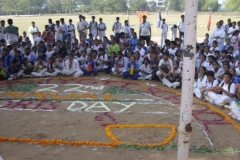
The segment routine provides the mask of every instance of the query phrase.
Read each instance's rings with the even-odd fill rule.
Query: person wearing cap
[[[72,19],[69,19],[68,32],[68,34],[71,34],[71,38],[74,39],[75,37],[75,27],[73,23],[72,25]]]
[[[160,81],[164,78],[167,78],[170,72],[171,73],[173,70],[173,63],[171,59],[170,61],[169,55],[169,51],[166,50],[166,52],[165,50],[162,56],[162,59],[160,61],[158,66],[158,70],[156,74],[159,77]]]
[[[62,41],[65,41],[67,38],[68,31],[68,27],[66,23],[64,22],[64,18],[62,18],[60,19],[61,25],[62,26],[64,33],[63,31],[63,36]]]
[[[58,40],[62,41],[63,37],[64,30],[62,26],[60,25],[60,21],[57,20],[56,22],[55,29],[55,42],[59,41]]]
[[[77,28],[79,35],[79,42],[81,40],[81,36],[82,34],[85,30],[86,29],[85,22],[84,22],[82,17],[84,16],[80,15],[79,16],[79,22],[77,24]]]
[[[52,19],[48,19],[48,23],[50,24],[48,24],[50,31],[52,31],[55,36],[55,30],[54,32],[55,28],[55,25],[52,21]]]
[[[19,36],[18,29],[19,31],[18,27],[13,26],[13,21],[12,19],[8,19],[8,22],[9,26],[4,29],[4,33],[6,36],[8,46],[9,45],[11,45],[15,43],[18,43],[18,34]]]
[[[122,25],[120,21],[119,23],[120,18],[118,17],[116,17],[116,22],[113,23],[112,30],[114,32],[114,36],[116,36],[117,33],[120,33]]]
[[[149,44],[151,37],[151,26],[150,22],[146,21],[146,17],[147,19],[146,15],[143,15],[143,22],[140,23],[140,27],[138,28],[140,28],[139,32],[140,38],[138,39],[143,40],[145,40],[147,44],[148,47],[149,45]]]
[[[161,45],[160,43],[161,47],[162,47],[165,40],[166,39],[167,39],[168,26],[169,25],[165,23],[165,19],[162,19],[162,23],[160,27],[161,27]]]
[[[92,16],[92,20],[89,25],[89,32],[92,33],[93,37],[96,38],[97,38],[98,34],[98,25],[96,21],[95,20],[95,16]]]
[[[3,20],[1,20],[0,29],[0,40],[4,39],[5,41],[6,39],[6,35],[4,33],[5,25],[5,21]]]
[[[28,32],[29,30],[30,35],[29,33],[29,38],[32,44],[34,44],[34,39],[37,38],[38,34],[38,32],[40,32],[38,27],[36,25],[35,27],[35,22],[31,22],[32,25],[30,26]]]
[[[105,23],[101,22],[103,21],[102,18],[99,18],[98,31],[99,35],[99,39],[102,40],[105,35],[106,37],[106,32],[105,32],[107,28],[105,27],[107,27]]]

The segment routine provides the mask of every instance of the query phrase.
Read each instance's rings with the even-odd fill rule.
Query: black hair
[[[14,64],[20,61],[17,59],[15,59],[11,62]]]
[[[223,50],[222,53],[228,54],[227,50]]]
[[[100,51],[104,52],[104,49],[103,48],[99,48],[98,51]]]
[[[199,67],[204,69],[204,71],[206,71],[206,67],[204,66]]]
[[[169,51],[167,50],[166,49],[163,53],[163,55],[169,56]]]
[[[227,71],[224,73],[224,77],[226,75],[230,77],[231,78],[234,76],[230,73],[232,72]]]
[[[8,21],[8,24],[13,24],[13,20],[11,19],[6,20]]]
[[[209,76],[214,77],[214,72],[212,71],[207,71],[206,74],[206,76]]]

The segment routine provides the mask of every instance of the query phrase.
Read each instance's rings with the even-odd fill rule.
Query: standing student
[[[6,36],[4,32],[5,26],[5,22],[6,21],[2,20],[1,20],[0,24],[1,22],[0,27],[0,40],[4,39],[6,42]]]
[[[234,97],[236,93],[236,84],[231,82],[232,78],[232,74],[228,71],[229,72],[225,72],[224,75],[223,81],[219,84],[221,85],[212,88],[212,91],[211,91],[207,93],[207,97],[205,98],[208,102],[213,103],[220,107],[221,108],[225,108],[223,107],[227,104],[230,104],[233,100]]]
[[[35,27],[35,22],[34,21],[30,23],[33,25],[29,27],[29,34],[30,32],[29,36],[31,43],[34,44],[34,39],[38,37],[38,32],[40,32],[38,27],[36,25]]]
[[[161,59],[158,65],[158,69],[157,73],[156,73],[160,80],[160,82],[163,78],[167,78],[170,73],[172,72],[173,68],[173,64],[171,60],[169,58],[169,52],[167,51],[166,50],[163,54],[163,59]]]
[[[132,51],[134,51],[135,50],[138,43],[137,33],[135,31],[133,34],[132,40],[131,38],[130,43],[132,47]]]
[[[55,29],[55,42],[59,41],[58,40],[62,41],[63,37],[64,29],[60,24],[60,21],[57,20],[56,22]]]
[[[52,21],[52,19],[48,19],[48,21],[49,25],[48,23],[49,28],[54,34],[55,36],[55,25]]]
[[[13,21],[12,19],[8,19],[8,22],[9,26],[4,29],[4,34],[6,34],[7,44],[10,45],[15,44],[13,43],[18,43],[18,34],[19,36],[18,29],[19,31],[18,27],[13,26]]]
[[[45,25],[45,30],[42,34],[42,36],[41,36],[44,41],[46,45],[52,45],[54,42],[54,34],[50,29],[48,25]]]
[[[76,37],[75,34],[75,27],[73,23],[72,25],[72,19],[69,19],[68,32],[68,34],[71,34],[71,39],[74,39]]]
[[[129,24],[128,20],[126,20],[125,19],[124,24],[122,27],[122,32],[127,33],[130,35],[131,35],[131,26]]]
[[[87,38],[89,25],[88,23],[85,19],[85,16],[82,16],[82,20],[84,23],[85,28],[83,32],[84,32],[86,36]]]
[[[61,18],[60,20],[62,28],[63,28],[63,36],[62,41],[65,41],[67,38],[68,31],[68,27],[66,23],[64,22],[64,18]]]
[[[150,22],[146,21],[147,18],[146,15],[143,15],[143,22],[140,23],[140,27],[138,28],[140,28],[139,32],[140,38],[138,39],[142,40],[146,40],[147,46],[149,46],[149,44],[151,37],[151,26]]]
[[[103,19],[101,18],[99,18],[98,31],[99,35],[99,39],[102,40],[105,35],[106,37],[106,28],[107,30],[106,26],[107,27],[105,23],[103,23]]]
[[[84,32],[86,28],[86,24],[84,20],[83,22],[82,15],[79,15],[79,22],[77,24],[77,30],[79,35],[79,39],[77,40],[81,41],[81,36],[83,32],[85,35],[85,32]]]
[[[98,25],[96,21],[95,20],[95,16],[92,16],[92,20],[89,24],[89,32],[94,36],[92,37],[97,38],[98,34]]]
[[[170,38],[171,36],[170,40],[173,41],[176,39],[177,35],[177,25],[175,24],[171,26],[170,29]]]
[[[181,15],[181,20],[178,25],[179,35],[180,40],[181,39],[184,38],[184,20],[185,16],[183,15]]]
[[[74,55],[70,53],[68,56],[68,60],[65,61],[65,66],[63,70],[62,71],[63,74],[67,76],[75,77],[79,77],[83,75],[84,74],[80,68],[79,67],[79,63],[75,58],[74,60]]]
[[[163,41],[164,43],[167,38],[168,26],[169,25],[165,23],[165,19],[162,20],[161,29],[161,47],[163,47]]]
[[[115,37],[117,33],[120,33],[122,26],[121,22],[119,22],[120,18],[118,17],[116,17],[116,22],[113,23],[112,30],[114,34]]]

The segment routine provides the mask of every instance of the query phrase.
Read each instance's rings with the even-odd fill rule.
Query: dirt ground
[[[102,78],[101,74],[100,76],[86,79],[86,77],[76,79],[60,77],[47,79],[30,79],[0,83],[1,92],[0,93],[0,136],[8,137],[40,139],[57,139],[73,141],[84,141],[113,142],[107,136],[105,130],[105,126],[109,124],[169,124],[178,127],[179,119],[180,96],[177,96],[174,92],[181,92],[178,90],[170,91],[158,82],[152,81],[129,81],[114,77]],[[153,149],[149,150],[134,150],[130,148],[126,148],[86,146],[65,145],[9,142],[0,142],[0,156],[5,160],[73,160],[77,159],[86,160],[104,159],[115,160],[120,160],[124,159],[129,160],[141,159],[146,160],[169,160],[176,159],[178,151],[174,150],[157,151]],[[193,130],[190,143],[191,146],[208,147],[212,147],[220,149],[225,149],[230,147],[239,149],[240,132],[230,123],[223,117],[206,106],[195,102],[193,108],[193,119],[192,124]],[[164,128],[116,128],[111,130],[120,141],[133,143],[137,142],[142,143],[160,143],[166,138],[171,130]],[[226,153],[222,154],[210,153],[198,153],[190,152],[189,160],[240,160],[240,153]],[[170,143],[177,145],[178,132]],[[222,110],[222,113],[228,113],[228,110]],[[239,125],[239,122],[234,121]]]

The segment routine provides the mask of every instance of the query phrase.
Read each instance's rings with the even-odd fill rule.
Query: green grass
[[[40,31],[43,31],[44,27],[44,25],[48,23],[48,19],[51,18],[55,21],[58,20],[63,17],[67,23],[69,19],[72,19],[74,24],[76,25],[78,21],[78,14],[74,15],[53,15],[31,16],[25,17],[19,16],[21,17],[11,16],[2,16],[1,19],[6,20],[11,17],[14,21],[14,25],[19,27],[20,34],[21,36],[23,31],[28,31],[29,26],[31,25],[31,21],[35,21],[37,26],[39,27]],[[208,20],[209,14],[207,13],[199,13],[197,19],[197,37],[204,37],[205,33],[208,33],[206,25]],[[101,17],[106,24],[107,26],[107,33],[108,37],[112,33],[111,29],[112,25],[115,20],[116,17],[119,16],[122,23],[127,17],[126,15],[116,14],[112,15],[96,15],[96,20],[97,20]],[[220,20],[224,20],[225,22],[229,18],[236,21],[239,19],[239,16],[235,14],[235,15],[230,13],[222,15],[218,13],[219,14],[213,14],[212,17],[212,23],[210,33],[215,27],[216,22]],[[158,18],[157,13],[150,13],[148,17],[148,21],[150,21],[152,25],[152,36],[159,36],[160,34],[160,30],[161,29],[157,28],[157,24]],[[178,12],[180,13],[174,13],[167,15],[166,15],[162,13],[162,17],[165,18],[167,23],[170,24],[176,24],[180,21],[180,17],[182,13]],[[139,25],[139,21],[137,15],[129,15],[130,25],[138,32]],[[88,22],[91,20],[91,15],[89,15],[83,14]]]

